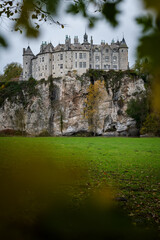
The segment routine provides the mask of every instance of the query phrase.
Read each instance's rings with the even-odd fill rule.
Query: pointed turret
[[[23,56],[26,55],[34,56],[34,55],[29,45],[26,50],[24,47],[23,50]]]
[[[93,37],[91,35],[91,46],[93,46]]]
[[[88,43],[88,36],[85,31],[84,38],[84,43]]]
[[[32,60],[34,57],[34,55],[29,45],[26,50],[24,47],[23,50],[23,80],[28,80],[32,75],[32,63],[31,65]]]
[[[120,43],[120,47],[123,48],[128,48],[128,47],[124,38],[124,36],[122,40]]]
[[[120,69],[123,70],[127,70],[129,65],[128,60],[128,47],[124,38],[124,36],[121,42],[120,41],[119,50],[119,56],[120,60],[119,58]]]

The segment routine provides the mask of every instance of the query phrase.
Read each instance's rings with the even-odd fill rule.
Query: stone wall
[[[48,81],[38,81],[35,87],[36,91],[35,94],[29,94],[26,89],[22,90],[21,95],[19,92],[14,98],[10,97],[6,98],[0,106],[0,131],[7,129],[17,130],[27,132],[27,134],[35,136],[48,134],[53,136],[68,135],[75,135],[79,133],[88,133],[89,131],[88,119],[85,118],[83,112],[88,89],[90,82],[93,78],[88,77],[85,75],[80,78],[72,75],[64,78],[59,78]],[[132,136],[136,134],[135,122],[126,115],[127,103],[130,99],[136,96],[140,92],[145,91],[143,80],[124,74],[122,78],[119,78],[118,87],[112,84],[112,78],[104,81],[109,84],[103,87],[103,97],[99,103],[98,110],[99,117],[96,132],[97,135],[112,136]],[[3,94],[1,89],[0,94]]]

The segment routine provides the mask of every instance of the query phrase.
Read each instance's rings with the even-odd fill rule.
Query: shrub
[[[150,106],[148,98],[144,95],[143,94],[140,98],[139,96],[135,99],[131,99],[128,103],[127,109],[126,112],[127,113],[129,117],[133,118],[136,122],[137,127],[139,130],[142,126],[146,118],[149,113],[150,109]]]
[[[147,134],[145,133],[152,134],[153,134],[157,136],[160,136],[160,113],[152,113],[148,115],[144,123],[143,124],[143,125],[140,132],[142,134]]]
[[[0,131],[0,135],[1,137],[4,136],[25,136],[28,134],[24,131],[17,130],[11,129],[5,129]]]

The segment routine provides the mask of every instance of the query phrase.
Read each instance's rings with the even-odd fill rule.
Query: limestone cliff
[[[135,134],[135,122],[126,115],[127,102],[137,94],[145,90],[143,80],[131,75],[130,73],[110,73],[104,74],[101,70],[101,74],[96,75],[92,74],[87,74],[78,78],[73,75],[46,81],[42,81],[31,83],[22,82],[16,83],[10,83],[6,86],[1,84],[0,88],[0,131],[7,129],[19,130],[31,135],[41,135],[46,134],[58,136],[61,135],[74,135],[80,133],[89,133],[89,126],[88,119],[84,117],[84,107],[89,85],[98,79],[105,80],[105,84],[102,98],[99,103],[98,108],[98,121],[96,131],[97,135],[116,136],[131,136]],[[16,91],[14,85],[16,85]]]

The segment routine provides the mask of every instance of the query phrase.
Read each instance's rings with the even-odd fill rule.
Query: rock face
[[[22,92],[25,103],[20,100],[20,96],[16,94],[16,98],[6,98],[0,108],[0,132],[6,129],[10,129],[24,131],[33,136],[44,135],[58,136],[62,135],[69,136],[81,133],[86,133],[90,132],[88,119],[84,117],[84,109],[86,97],[88,92],[88,88],[90,84],[90,77],[82,76],[80,80],[73,76],[66,76],[65,78],[53,79],[53,81],[43,81],[37,82],[35,88],[37,92],[35,95],[30,96],[25,88]],[[96,135],[113,136],[135,136],[137,133],[134,120],[126,116],[127,102],[137,94],[145,90],[143,80],[126,75],[121,78],[121,83],[118,88],[115,89],[112,84],[108,84],[107,88],[104,86],[102,97],[98,105],[98,120],[96,128]],[[112,83],[112,79],[110,79],[110,83]]]

